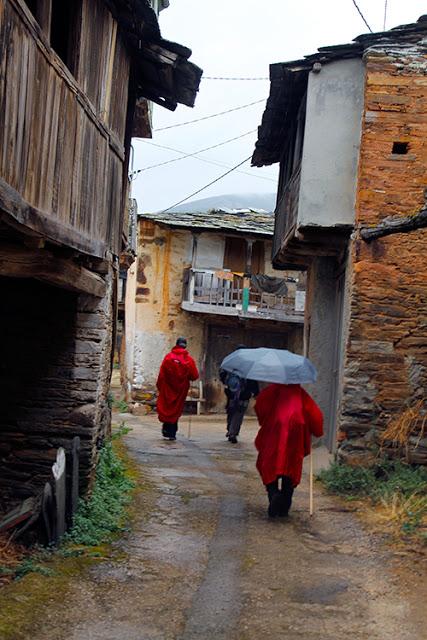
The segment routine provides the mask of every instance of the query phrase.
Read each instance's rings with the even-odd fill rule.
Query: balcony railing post
[[[189,302],[190,304],[194,304],[195,290],[195,273],[191,268],[190,273],[190,275],[188,292]]]

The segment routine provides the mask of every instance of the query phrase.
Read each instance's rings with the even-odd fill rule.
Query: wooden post
[[[52,0],[39,0],[37,7],[37,13],[36,17],[39,24],[48,40],[50,40],[50,33],[52,10]]]
[[[56,461],[52,467],[52,471],[54,482],[55,514],[55,530],[54,539],[57,544],[64,534],[66,530],[65,518],[66,506],[66,460],[65,451],[61,446],[57,452],[57,456]]]
[[[313,451],[312,444],[311,442],[310,463],[309,483],[310,487],[309,492],[310,493],[309,500],[309,509],[310,517],[313,516],[314,510],[313,489],[314,472],[313,467]]]
[[[254,240],[250,239],[248,240],[247,241],[247,245],[246,266],[246,271],[248,274],[252,274],[252,262],[253,244]]]
[[[72,450],[71,454],[72,460],[72,466],[71,489],[71,518],[73,518],[78,506],[79,496],[79,467],[80,445],[80,437],[77,436],[73,438],[72,445]]]
[[[193,270],[194,269],[190,269],[190,275],[188,293],[189,302],[190,304],[194,304],[195,290],[195,274]]]

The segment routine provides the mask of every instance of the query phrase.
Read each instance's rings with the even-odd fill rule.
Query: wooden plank
[[[38,506],[36,498],[30,497],[22,502],[20,505],[9,512],[0,520],[0,532],[3,532],[15,527],[32,517],[36,511]]]
[[[39,0],[37,8],[37,20],[47,39],[49,40],[50,36],[50,30],[52,10],[52,0]]]
[[[0,209],[8,215],[4,216],[4,220],[8,222],[7,217],[11,217],[11,223],[14,221],[58,244],[70,247],[89,255],[101,258],[106,257],[108,250],[108,245],[104,242],[91,237],[66,224],[62,223],[54,218],[31,206],[21,197],[19,193],[0,178]],[[22,233],[25,233],[26,229],[21,229]]]
[[[414,215],[403,217],[389,217],[384,219],[378,226],[370,228],[362,228],[360,232],[362,238],[368,242],[378,238],[397,233],[404,233],[427,227],[427,209],[423,209],[418,213]]]
[[[38,251],[27,250],[18,246],[9,245],[0,247],[0,276],[26,278],[33,278],[72,291],[86,293],[98,297],[104,297],[106,290],[106,284],[102,277],[75,263],[70,259],[60,258],[44,250]]]
[[[15,191],[1,196],[0,206],[16,221],[27,226],[22,231],[32,230],[57,243],[103,258],[109,248],[119,253],[121,242],[123,206],[124,123],[126,119],[129,76],[129,53],[122,43],[107,55],[110,35],[116,24],[101,0],[85,1],[87,38],[85,45],[92,65],[91,69],[81,68],[81,74],[89,73],[91,82],[97,85],[95,93],[101,91],[108,67],[113,76],[110,89],[110,111],[115,113],[116,131],[112,131],[97,113],[97,105],[92,104],[58,56],[50,49],[45,35],[24,3],[14,0],[0,1],[0,168],[0,174],[5,186]],[[99,43],[91,31],[92,22],[101,36]],[[49,13],[51,0],[43,0],[44,9]]]

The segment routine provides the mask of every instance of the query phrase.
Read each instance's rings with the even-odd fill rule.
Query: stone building
[[[139,215],[137,260],[129,270],[126,290],[126,347],[125,370],[127,399],[153,406],[155,402],[156,381],[161,361],[181,334],[187,337],[191,354],[195,357],[201,373],[205,411],[224,411],[224,396],[218,373],[221,360],[241,342],[249,347],[268,346],[288,348],[301,353],[305,288],[294,272],[273,270],[270,263],[273,216],[269,213],[246,210],[224,210],[205,213],[171,213]]]
[[[202,71],[187,60],[192,53],[185,47],[162,39],[155,13],[147,0],[67,0],[5,0],[0,5],[0,271],[2,357],[0,363],[0,511],[10,503],[39,493],[48,479],[59,446],[69,452],[74,436],[81,438],[80,487],[83,491],[92,476],[98,446],[111,424],[108,394],[111,366],[112,336],[115,321],[118,259],[127,242],[128,167],[131,136],[142,128],[149,133],[148,109],[142,110],[148,98],[172,110],[180,103],[193,106]]]
[[[333,449],[338,438],[340,459],[357,461],[369,457],[369,446],[378,442],[386,426],[406,408],[426,399],[427,375],[427,270],[426,251],[427,125],[427,15],[412,23],[382,33],[366,34],[345,45],[325,47],[301,60],[270,65],[271,88],[252,162],[256,166],[280,163],[273,256],[273,264],[282,268],[299,267],[308,271],[308,280],[305,336],[306,352],[319,369],[320,377],[315,392],[327,418],[329,446]],[[419,423],[414,422],[405,455],[409,461],[426,462],[426,441],[420,433],[423,411],[421,407]]]

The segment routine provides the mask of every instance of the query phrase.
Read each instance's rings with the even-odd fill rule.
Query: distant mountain
[[[232,209],[262,209],[268,212],[274,211],[276,199],[276,195],[272,193],[245,193],[243,194],[229,194],[210,197],[188,202],[171,209],[171,212],[182,213],[201,213],[206,212],[212,209],[219,209],[223,208]]]

